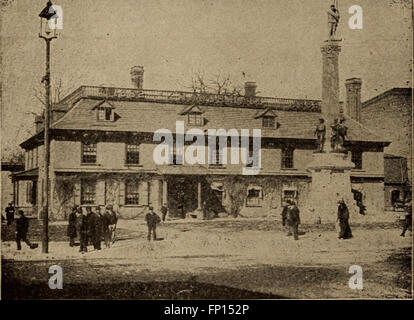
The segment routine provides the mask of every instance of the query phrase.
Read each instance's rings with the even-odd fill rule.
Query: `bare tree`
[[[242,95],[242,87],[234,83],[231,79],[230,75],[223,75],[220,73],[214,74],[211,78],[207,78],[204,71],[196,71],[192,76],[190,85],[184,86],[186,89],[190,89],[193,93],[208,94],[231,95]]]
[[[65,87],[61,78],[54,80],[53,82],[52,80],[51,89],[51,95],[50,100],[52,104],[55,104],[60,102],[72,89],[73,88],[65,88]],[[35,98],[44,105],[45,105],[45,88],[43,84],[38,87],[34,88],[33,89]]]

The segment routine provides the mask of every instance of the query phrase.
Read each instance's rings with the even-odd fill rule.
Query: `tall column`
[[[337,116],[340,111],[339,100],[339,54],[341,51],[340,40],[327,40],[321,48],[323,68],[322,73],[322,102],[321,109],[323,115],[332,118]]]

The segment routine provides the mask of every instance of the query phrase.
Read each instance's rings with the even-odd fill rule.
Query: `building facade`
[[[386,185],[385,194],[385,202],[387,208],[392,208],[395,201],[403,201],[411,197],[412,167],[412,88],[393,88],[362,103],[361,108],[361,123],[371,131],[392,143],[384,149],[386,155],[385,160],[385,181]]]
[[[50,149],[51,219],[64,219],[74,204],[84,206],[114,204],[123,218],[134,218],[142,216],[150,203],[157,211],[163,205],[168,206],[170,217],[199,216],[203,208],[208,208],[209,214],[237,214],[248,217],[262,217],[280,211],[283,204],[287,199],[295,199],[300,207],[306,204],[312,181],[311,174],[307,169],[316,148],[315,130],[321,114],[320,101],[259,97],[255,95],[255,86],[247,82],[245,95],[219,95],[172,91],[144,90],[142,86],[143,69],[135,67],[130,71],[135,88],[117,88],[82,86],[62,100],[59,105],[53,106]],[[348,128],[348,139],[346,143],[348,155],[356,165],[351,177],[353,191],[360,193],[369,214],[382,214],[384,207],[384,148],[389,144],[381,137],[377,136],[349,117],[345,116],[345,123]],[[160,145],[160,141],[154,141],[154,133],[161,129],[171,130],[175,143],[182,133],[177,131],[177,120],[183,124],[185,133],[192,129],[197,129],[203,133],[200,139],[207,142],[210,137],[209,130],[225,129],[220,133],[216,133],[214,140],[224,136],[224,148],[217,143],[216,153],[203,144],[204,152],[197,150],[197,156],[205,159],[206,164],[181,163],[180,159],[185,159],[195,138],[185,138],[184,149],[174,147],[170,155],[172,164],[158,164],[154,159],[154,151]],[[30,183],[35,190],[31,199],[19,198],[19,205],[32,201],[34,210],[40,214],[41,206],[45,199],[43,169],[43,134],[40,124],[38,132],[20,145],[26,152],[26,170],[14,176],[15,185]],[[261,161],[259,173],[252,175],[243,174],[243,170],[250,165],[232,159],[238,154],[239,160],[245,151],[250,157],[254,142],[252,138],[253,129],[261,129],[260,156]],[[242,138],[226,136],[233,129],[239,136],[242,128],[249,131],[248,145],[243,145]],[[227,163],[217,164],[208,164],[212,156],[217,160],[227,158]],[[305,214],[304,220],[313,218]]]

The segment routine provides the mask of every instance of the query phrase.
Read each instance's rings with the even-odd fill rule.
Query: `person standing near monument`
[[[337,216],[337,220],[339,223],[340,230],[338,238],[341,239],[349,239],[353,237],[349,223],[349,211],[346,204],[344,200],[343,199],[339,201],[339,203]]]

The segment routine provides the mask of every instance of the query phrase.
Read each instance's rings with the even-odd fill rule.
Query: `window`
[[[283,149],[282,150],[282,168],[287,169],[293,168],[294,166],[293,157],[294,149],[292,148],[285,148]]]
[[[282,199],[282,205],[287,203],[288,199],[289,200],[296,202],[296,198],[297,192],[296,190],[283,190]]]
[[[81,205],[88,205],[95,204],[96,190],[96,181],[94,180],[81,180]]]
[[[126,163],[129,164],[139,164],[139,155],[140,145],[138,144],[127,144],[126,147]]]
[[[96,143],[92,143],[84,142],[82,144],[82,163],[96,163],[96,158],[97,150]]]
[[[355,169],[362,169],[362,152],[358,150],[354,151],[351,152],[352,156],[352,161],[355,165]]]
[[[188,123],[191,125],[203,125],[203,121],[202,114],[197,112],[193,112],[188,114]]]
[[[169,164],[174,165],[182,165],[183,163],[183,152],[182,148],[178,148],[178,150],[174,144],[172,155],[171,153],[170,156],[170,160]]]
[[[263,196],[262,188],[258,187],[250,187],[248,190],[246,204],[246,206],[253,207],[258,207],[262,206]]]
[[[216,141],[216,149],[214,154],[214,152],[210,152],[210,148],[208,149],[209,151],[209,165],[212,166],[223,166],[223,149],[221,149],[218,141]]]
[[[138,205],[139,203],[139,185],[138,181],[134,180],[127,180],[125,184],[125,204],[128,205]]]
[[[112,108],[106,107],[98,107],[97,110],[98,117],[97,115],[98,121],[111,121],[112,119]]]
[[[262,119],[262,124],[264,128],[275,128],[275,117],[271,116],[264,116]]]

